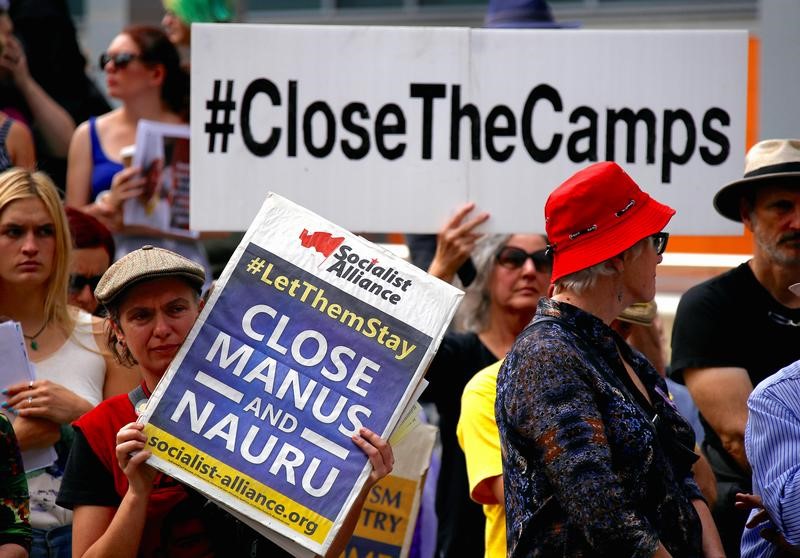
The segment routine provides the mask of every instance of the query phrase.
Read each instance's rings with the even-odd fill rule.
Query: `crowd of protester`
[[[742,223],[753,235],[753,256],[744,264],[691,288],[681,299],[672,330],[670,361],[654,300],[656,268],[668,243],[668,225],[676,210],[653,199],[615,162],[594,163],[553,186],[543,209],[547,229],[539,234],[483,235],[480,230],[490,216],[469,203],[457,209],[435,238],[413,238],[413,244],[431,249],[424,264],[430,274],[465,289],[465,299],[427,372],[429,386],[422,398],[435,408],[442,449],[434,509],[422,509],[421,521],[437,521],[435,550],[427,555],[414,546],[413,558],[584,557],[747,557],[800,555],[800,381],[800,140],[762,140],[746,153],[744,177],[721,187],[713,202],[720,216]],[[138,121],[188,123],[190,23],[231,21],[233,9],[225,0],[164,0],[163,26],[131,25],[120,31],[100,57],[109,95],[120,103],[113,110],[88,78],[65,1],[0,1],[0,317],[19,322],[37,380],[2,386],[0,429],[0,556],[282,556],[286,553],[195,492],[150,468],[134,405],[149,396],[187,336],[203,306],[211,268],[203,242],[129,228],[122,222],[125,201],[141,195],[146,181],[142,168],[122,164],[125,147],[135,144]],[[394,451],[381,437],[363,428],[352,440],[367,456],[374,470],[328,555],[339,556],[353,531],[369,488],[392,471]],[[490,5],[489,20],[493,27],[556,27],[545,1],[514,1]],[[196,528],[178,550],[164,528],[178,523]],[[56,457],[49,466],[26,472],[24,459],[46,451]],[[173,349],[152,354],[147,346],[157,338]],[[147,324],[133,321],[131,307],[151,317]]]

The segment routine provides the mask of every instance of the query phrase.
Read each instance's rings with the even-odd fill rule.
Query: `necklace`
[[[23,337],[29,341],[30,341],[30,345],[32,350],[34,351],[38,350],[39,346],[36,340],[43,332],[46,328],[50,320],[46,320],[42,326],[34,335],[30,336],[26,335],[23,330]]]

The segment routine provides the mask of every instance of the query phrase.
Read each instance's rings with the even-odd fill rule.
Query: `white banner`
[[[679,209],[668,230],[683,234],[738,234],[742,228],[717,216],[711,198],[724,183],[741,176],[744,156],[747,55],[747,34],[743,31],[617,31],[249,25],[194,25],[192,48],[192,228],[200,230],[237,230],[248,226],[267,190],[278,192],[313,210],[322,212],[351,230],[370,232],[433,232],[459,204],[470,199],[492,215],[486,229],[498,232],[532,232],[544,230],[543,206],[549,192],[572,173],[596,160],[616,160],[654,197]]]

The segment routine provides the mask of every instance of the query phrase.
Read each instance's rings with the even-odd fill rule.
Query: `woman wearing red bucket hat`
[[[498,377],[496,411],[503,453],[509,556],[678,557],[724,556],[715,525],[690,470],[695,460],[693,431],[671,403],[665,382],[643,356],[630,348],[608,325],[630,304],[654,299],[656,267],[666,246],[667,234],[661,232],[676,211],[648,196],[616,163],[606,162],[588,166],[553,191],[545,204],[546,227],[553,255],[552,299],[541,299],[532,324],[519,336]]]

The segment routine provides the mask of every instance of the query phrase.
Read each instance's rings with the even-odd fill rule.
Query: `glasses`
[[[102,276],[103,275],[87,276],[74,274],[70,274],[69,279],[69,290],[73,293],[79,293],[88,285],[91,291],[94,291],[98,284]]]
[[[122,52],[115,54],[110,54],[107,52],[103,52],[99,58],[99,62],[100,70],[103,71],[109,62],[113,61],[115,69],[124,69],[133,61],[140,58],[140,56],[136,54],[127,52]]]
[[[664,232],[660,232],[654,234],[650,236],[657,255],[663,254],[666,248],[668,241],[669,233]]]
[[[552,269],[552,256],[544,249],[529,253],[517,247],[505,246],[496,254],[496,261],[501,265],[509,269],[518,269],[523,267],[527,259],[531,259],[537,272],[550,272]]]

